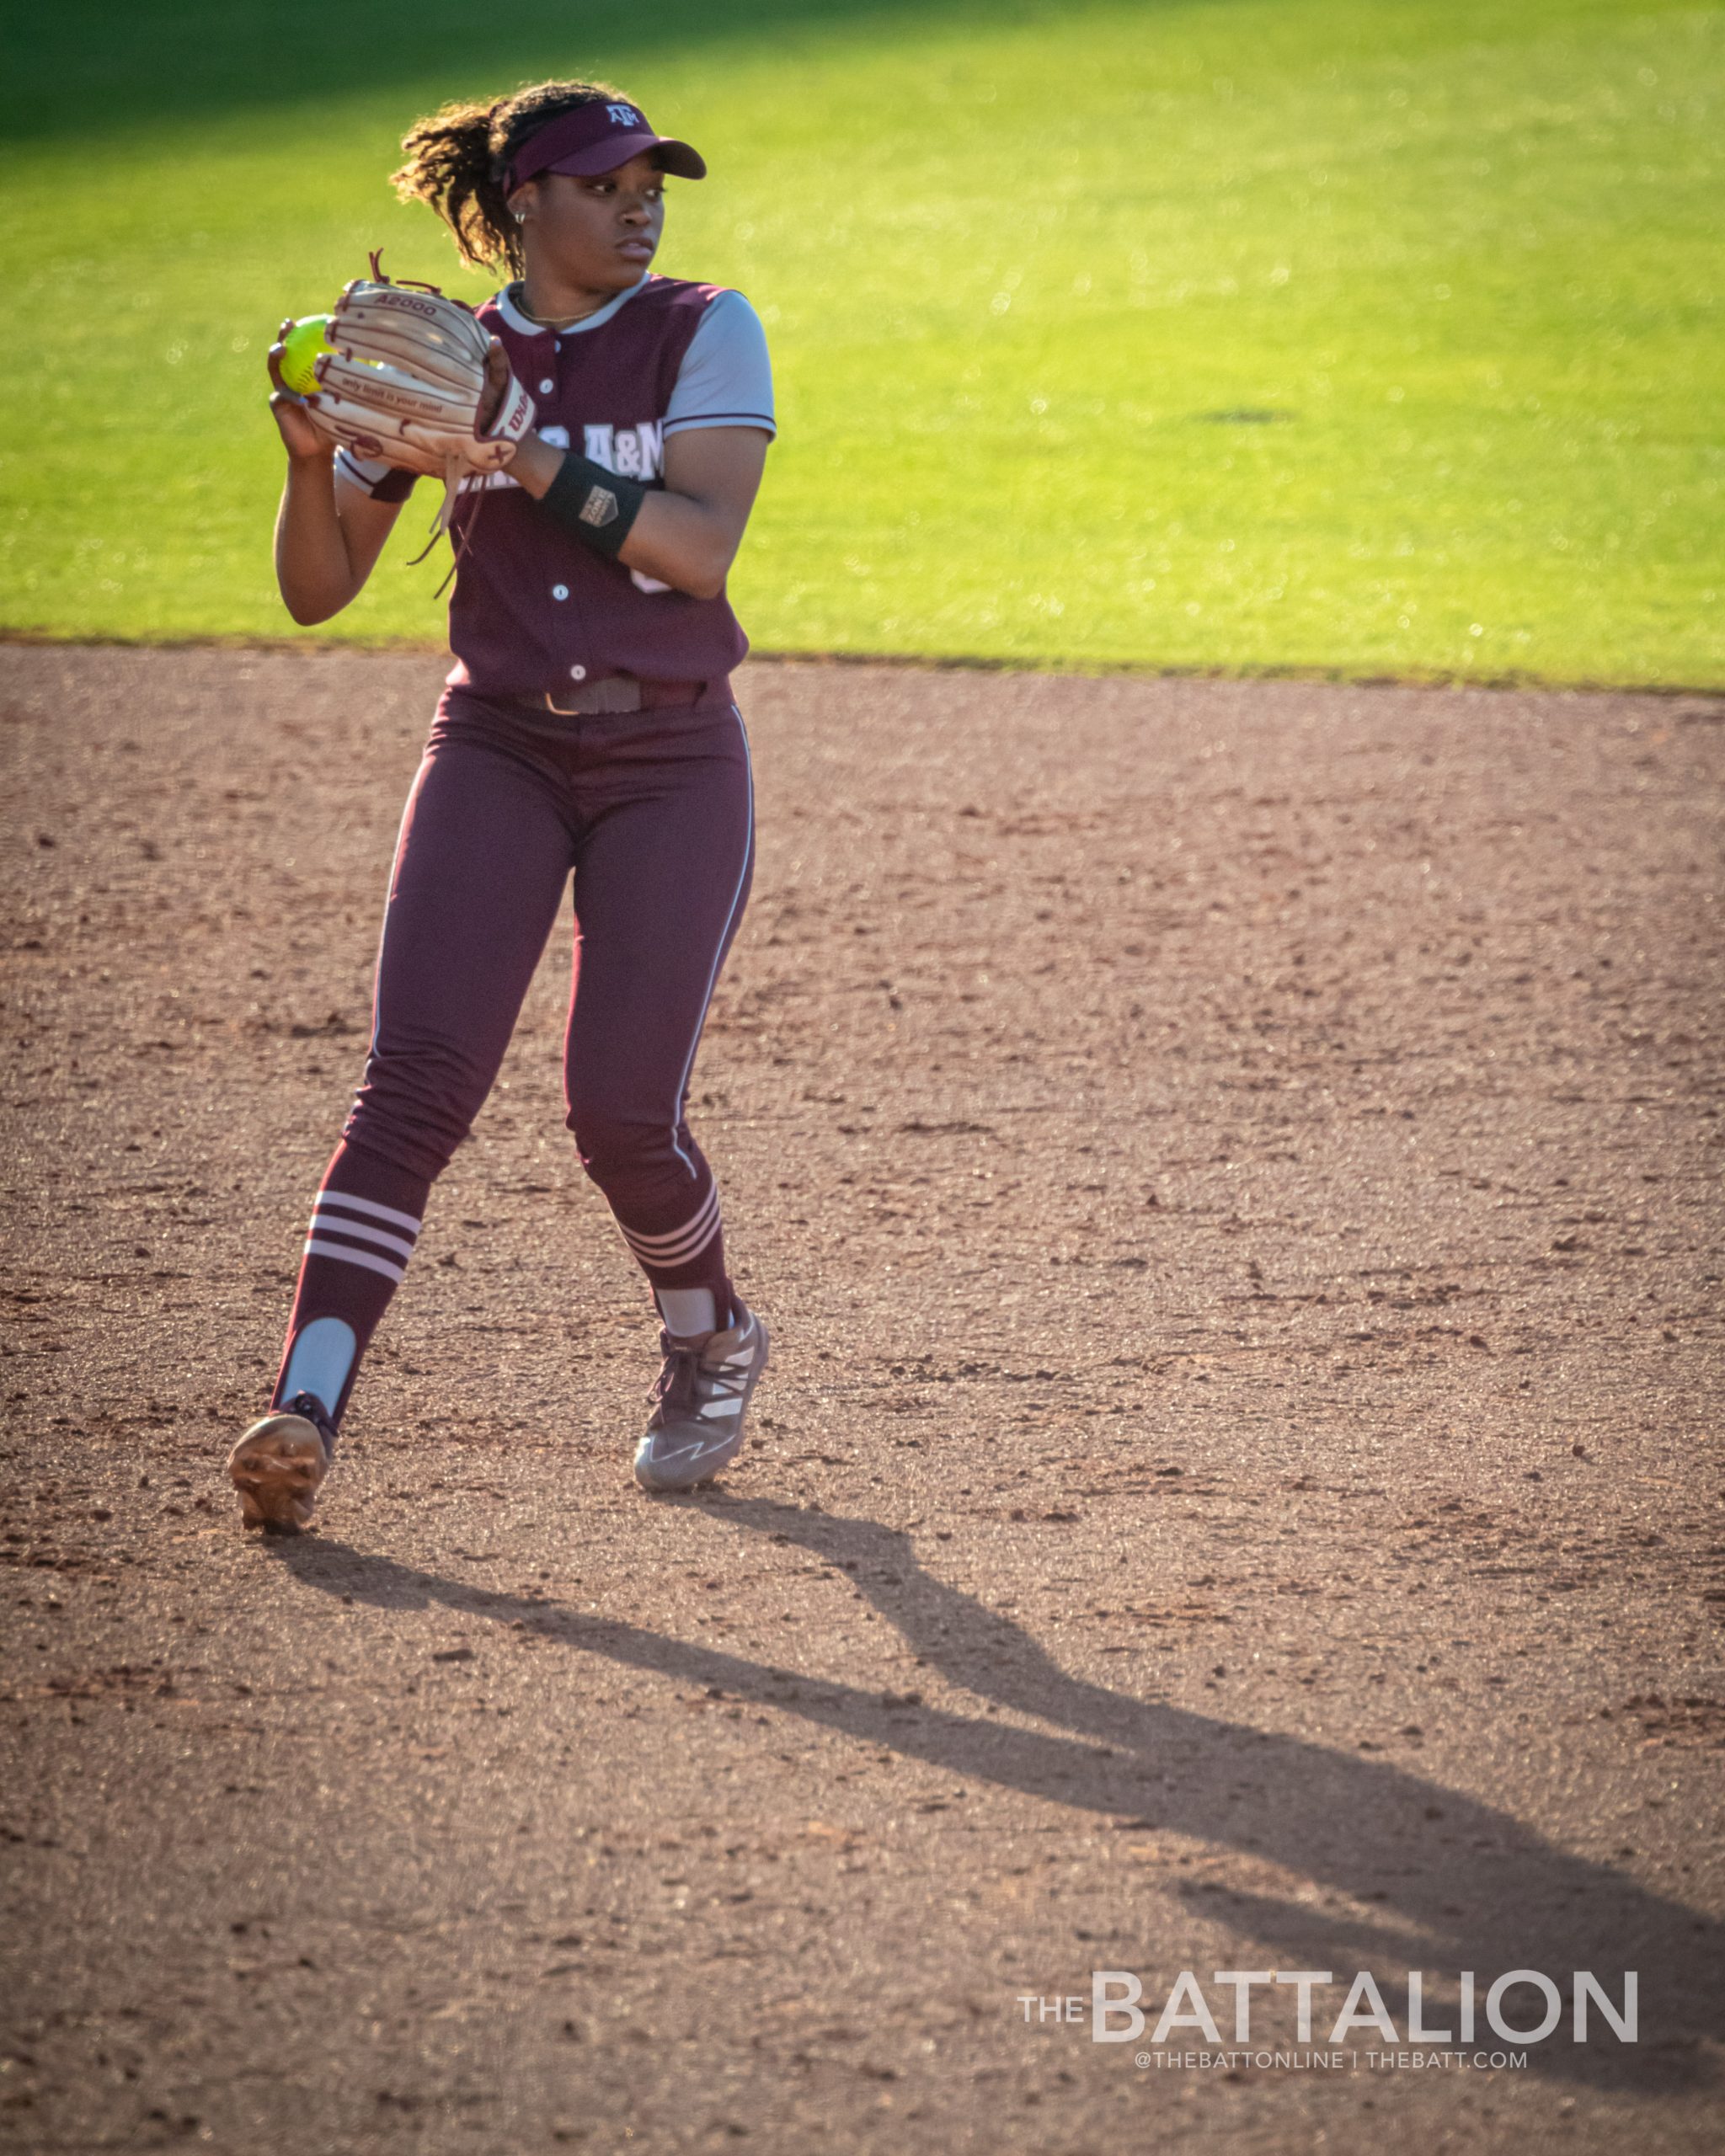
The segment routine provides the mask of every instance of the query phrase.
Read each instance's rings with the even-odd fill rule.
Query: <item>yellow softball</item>
[[[320,355],[334,350],[325,334],[332,318],[326,314],[318,314],[296,320],[283,339],[280,369],[284,384],[296,395],[306,395],[318,387],[312,364]]]

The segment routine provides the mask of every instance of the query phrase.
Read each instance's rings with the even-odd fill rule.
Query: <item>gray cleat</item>
[[[712,1479],[734,1460],[742,1446],[746,1411],[753,1390],[768,1360],[769,1338],[764,1322],[745,1309],[731,1328],[697,1341],[681,1342],[668,1333],[660,1334],[665,1359],[655,1390],[654,1412],[634,1456],[634,1476],[642,1489],[654,1491],[687,1489]]]

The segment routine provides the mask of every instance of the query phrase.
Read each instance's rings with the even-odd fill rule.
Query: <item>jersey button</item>
[[[551,595],[554,600],[561,602],[567,600],[569,595],[568,585],[558,583],[551,588]]]
[[[581,664],[570,667],[570,677],[579,682],[585,678],[587,670]]]
[[[540,394],[548,396],[553,393],[556,387],[554,380],[551,378],[545,378],[541,381],[539,387]]]

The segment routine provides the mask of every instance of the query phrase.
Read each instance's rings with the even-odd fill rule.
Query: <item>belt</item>
[[[566,692],[545,692],[541,696],[513,699],[525,708],[535,712],[544,710],[563,717],[621,713],[697,703],[708,685],[703,681],[677,681],[648,680],[621,674],[580,683]]]

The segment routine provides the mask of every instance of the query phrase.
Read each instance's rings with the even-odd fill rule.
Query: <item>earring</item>
[[[519,225],[526,223],[526,211],[517,211],[513,213],[515,222]]]

